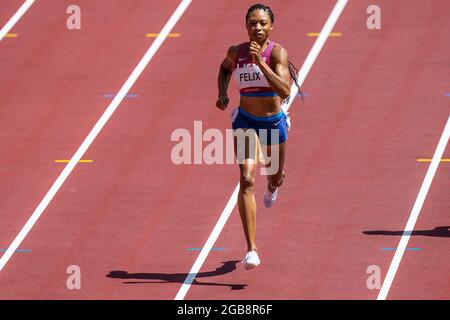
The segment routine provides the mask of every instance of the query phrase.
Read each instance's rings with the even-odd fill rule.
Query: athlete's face
[[[257,10],[252,11],[249,16],[247,20],[247,29],[250,41],[255,41],[261,44],[265,42],[268,37],[270,32],[273,28],[269,14],[265,10],[259,9],[255,9]]]

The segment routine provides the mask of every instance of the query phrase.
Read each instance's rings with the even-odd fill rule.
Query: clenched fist
[[[220,96],[217,101],[215,106],[222,110],[225,110],[229,102],[229,100],[228,96]]]

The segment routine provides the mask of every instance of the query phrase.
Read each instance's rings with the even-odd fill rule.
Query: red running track
[[[225,248],[211,252],[185,299],[375,299],[379,291],[367,289],[367,266],[377,265],[385,277],[394,252],[382,249],[396,247],[429,164],[416,162],[417,158],[432,158],[448,114],[449,39],[448,2],[436,0],[425,3],[417,1],[381,1],[382,30],[370,31],[366,27],[368,1],[350,1],[334,29],[344,36],[329,39],[304,84],[308,96],[304,104],[297,100],[292,107],[293,127],[289,134],[286,181],[276,207],[267,211],[261,203],[265,177],[257,178],[258,222],[258,241],[263,264],[249,273],[237,262],[245,254],[245,242],[236,207],[214,247]],[[239,179],[236,165],[174,165],[171,161],[171,133],[178,128],[193,129],[194,120],[201,120],[204,128],[228,129],[230,109],[223,113],[215,108],[217,69],[229,45],[245,40],[244,14],[251,2],[194,0],[172,32],[181,32],[181,37],[167,39],[130,92],[138,97],[125,99],[83,158],[95,161],[78,165],[19,248],[32,251],[15,253],[0,274],[1,299],[173,299],[199,253],[186,249],[203,246]],[[82,1],[78,3],[82,10],[82,30],[70,31],[65,28],[67,1],[52,3],[38,0],[13,29],[20,37],[0,42],[0,126],[6,134],[0,137],[3,161],[0,166],[0,248],[7,248],[64,167],[53,160],[70,158],[111,101],[101,96],[118,90],[154,39],[143,37],[146,33],[158,33],[179,2],[167,1],[151,5],[146,1]],[[389,299],[449,299],[448,228],[434,228],[447,226],[449,166],[441,164],[408,247],[420,247],[421,251],[406,251],[389,294]],[[305,33],[320,31],[335,1],[267,2],[275,11],[276,23],[272,38],[287,48],[292,61],[300,66],[315,40]],[[66,269],[70,264],[81,267],[82,290],[68,290]],[[2,2],[0,21],[4,24],[21,2]],[[231,108],[238,103],[235,84],[230,84]]]

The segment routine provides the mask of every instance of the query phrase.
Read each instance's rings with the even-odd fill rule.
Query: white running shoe
[[[243,261],[242,262],[244,263],[245,267],[245,269],[251,269],[256,267],[260,264],[260,260],[258,255],[256,251],[250,251],[249,253],[248,251]]]
[[[264,193],[264,204],[266,208],[271,208],[275,202],[277,198],[278,188],[273,192],[273,193],[268,190]]]

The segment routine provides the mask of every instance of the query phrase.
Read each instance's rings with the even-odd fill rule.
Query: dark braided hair
[[[248,9],[246,16],[246,22],[247,22],[251,13],[252,12],[256,10],[263,10],[267,12],[271,20],[272,25],[275,21],[274,20],[274,15],[270,7],[266,6],[262,4],[255,4]]]
[[[302,91],[298,82],[298,76],[299,72],[297,68],[289,61],[288,62],[289,68],[289,72],[291,77],[294,81],[298,89],[298,91],[301,97],[302,101],[304,101],[304,96]],[[290,96],[288,98],[287,96],[286,104],[289,100]]]
[[[247,12],[246,17],[246,24],[251,14],[251,13],[256,10],[262,10],[266,12],[269,16],[272,24],[275,22],[274,15],[270,7],[263,4],[258,3],[250,7]],[[304,96],[300,88],[300,86],[298,82],[298,69],[289,61],[288,60],[289,72],[291,77],[294,81],[297,87],[302,100],[304,100]],[[288,100],[289,102],[290,96],[288,96],[285,101],[287,104]]]

